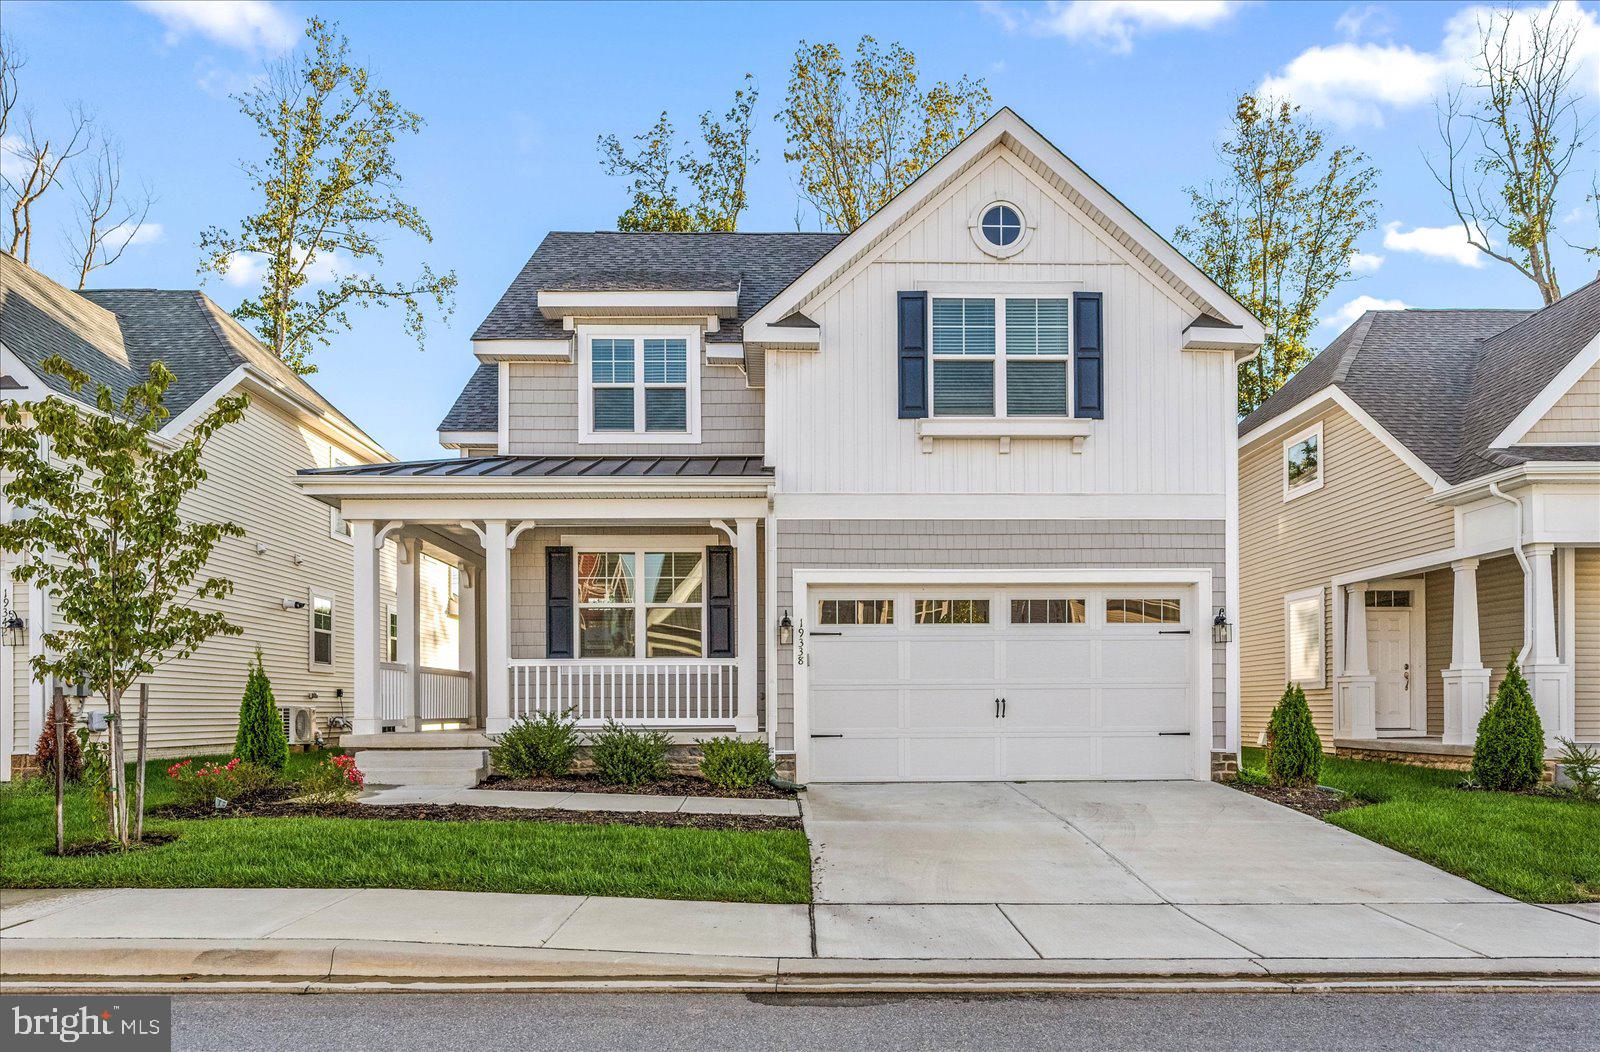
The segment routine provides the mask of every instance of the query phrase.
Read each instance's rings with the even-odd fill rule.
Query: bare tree
[[[115,143],[103,140],[87,173],[76,169],[71,176],[79,199],[75,229],[65,236],[66,245],[78,268],[78,289],[85,289],[90,273],[115,263],[137,236],[148,215],[153,200],[147,188],[131,199],[122,193],[121,148]]]
[[[25,63],[25,57],[16,50],[13,39],[8,35],[0,34],[0,139],[3,139],[10,125],[10,118],[18,97],[18,72]]]
[[[1535,284],[1548,306],[1562,296],[1551,248],[1560,185],[1575,157],[1581,156],[1588,125],[1578,114],[1579,95],[1573,90],[1579,25],[1560,4],[1552,4],[1543,12],[1521,12],[1505,7],[1478,21],[1478,48],[1473,60],[1475,82],[1456,88],[1438,103],[1438,130],[1447,154],[1441,165],[1429,160],[1430,170],[1446,193],[1471,245],[1487,255],[1511,266]]]

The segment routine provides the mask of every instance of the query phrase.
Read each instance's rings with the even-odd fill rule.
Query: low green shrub
[[[1503,791],[1525,791],[1538,785],[1543,768],[1544,736],[1541,722],[1527,683],[1513,656],[1508,665],[1506,675],[1478,726],[1472,765],[1472,780],[1482,788]]]
[[[746,789],[765,782],[775,775],[775,765],[766,741],[744,740],[733,737],[714,737],[697,742],[702,751],[699,769],[703,777],[715,787],[726,790]]]
[[[1267,776],[1270,784],[1277,786],[1311,786],[1317,784],[1321,772],[1322,748],[1303,690],[1297,685],[1290,684],[1273,711],[1268,727]]]
[[[491,753],[492,766],[497,772],[510,778],[559,777],[569,774],[581,744],[581,736],[568,713],[543,713],[533,717],[521,716],[504,732],[496,737]]]
[[[600,778],[610,784],[636,786],[661,780],[668,772],[668,753],[671,743],[670,735],[652,729],[648,731],[623,726],[612,721],[590,737],[590,757]]]
[[[192,760],[178,761],[167,768],[167,775],[172,785],[175,803],[184,808],[211,808],[218,798],[232,805],[247,803],[259,798],[280,785],[281,779],[277,772],[259,764],[249,763],[236,757],[224,764],[211,760],[196,767]]]
[[[1600,749],[1580,744],[1569,738],[1557,738],[1558,743],[1563,747],[1557,761],[1568,784],[1568,791],[1581,799],[1592,802],[1600,800]]]
[[[325,758],[298,779],[298,787],[302,796],[314,803],[333,803],[348,800],[360,793],[364,787],[364,775],[356,765],[354,757],[348,754],[340,754]]]

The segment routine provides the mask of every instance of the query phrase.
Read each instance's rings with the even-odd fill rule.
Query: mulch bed
[[[799,817],[676,813],[590,812],[549,808],[528,809],[456,804],[369,805],[354,802],[319,804],[279,800],[240,804],[225,811],[163,807],[151,813],[161,817],[188,819],[248,817],[255,818],[339,818],[383,821],[403,820],[445,822],[486,821],[526,821],[550,823],[748,831],[795,830],[804,828]]]
[[[764,783],[745,789],[726,790],[717,788],[699,776],[676,774],[656,782],[634,787],[615,785],[603,781],[595,774],[578,772],[559,778],[511,778],[494,774],[476,787],[482,789],[525,791],[610,793],[616,794],[771,799],[792,799],[796,794]]]
[[[1290,808],[1319,819],[1336,812],[1363,806],[1363,802],[1346,794],[1318,787],[1302,788],[1279,787],[1247,784],[1235,781],[1227,784],[1241,791]]]
[[[118,854],[166,844],[177,840],[179,835],[172,833],[145,831],[141,842],[130,844],[126,849],[116,840],[96,840],[67,844],[63,853],[64,857],[89,857]]]

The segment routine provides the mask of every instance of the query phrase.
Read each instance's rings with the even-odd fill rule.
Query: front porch
[[[776,620],[764,606],[777,593],[763,577],[776,563],[763,552],[776,538],[766,521],[768,472],[745,458],[701,458],[647,458],[650,466],[675,461],[669,476],[625,473],[641,458],[490,457],[307,473],[301,481],[309,493],[339,506],[355,544],[355,688],[353,728],[342,744],[354,749],[485,749],[519,718],[562,712],[590,730],[611,722],[666,731],[682,744],[720,733],[754,738],[773,725],[762,709],[775,692],[763,690],[763,632]],[[422,664],[414,553],[425,550],[459,569],[460,664],[455,670]],[[383,549],[398,550],[397,602],[391,616],[380,603]],[[581,466],[578,478],[558,471]]]

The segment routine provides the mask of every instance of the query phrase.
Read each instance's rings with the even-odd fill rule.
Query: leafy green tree
[[[1237,100],[1230,133],[1217,150],[1225,172],[1219,180],[1188,189],[1193,219],[1176,230],[1175,240],[1206,273],[1263,322],[1269,333],[1259,355],[1239,368],[1238,412],[1247,415],[1277,390],[1315,353],[1310,341],[1322,305],[1337,286],[1351,276],[1350,261],[1359,237],[1375,225],[1377,169],[1354,146],[1327,144],[1322,130],[1290,103],[1269,101],[1247,93]]]
[[[1308,786],[1317,784],[1322,763],[1322,746],[1303,689],[1292,683],[1286,689],[1270,718],[1268,732],[1267,774],[1271,784],[1279,786]]]
[[[241,761],[278,771],[285,770],[288,758],[288,743],[276,705],[270,681],[265,670],[261,649],[256,647],[254,664],[250,668],[240,708],[234,755]]]
[[[1513,656],[1494,699],[1479,722],[1472,764],[1472,779],[1484,788],[1505,791],[1524,791],[1537,785],[1542,774],[1545,745],[1542,725],[1527,682]]]
[[[651,128],[633,137],[636,147],[631,151],[613,134],[598,138],[602,166],[609,176],[630,179],[631,204],[618,218],[618,231],[734,231],[747,203],[746,183],[750,168],[760,159],[750,143],[754,110],[759,94],[752,75],[746,73],[745,86],[735,91],[732,108],[719,120],[708,111],[699,116],[703,152],[697,156],[688,142],[677,143],[674,123],[664,110]],[[697,198],[693,202],[683,199],[678,177],[687,179]]]
[[[825,225],[842,232],[852,231],[985,120],[993,101],[983,78],[934,83],[925,91],[920,88],[915,54],[895,42],[882,52],[873,36],[865,35],[858,41],[855,58],[848,68],[837,44],[800,42],[791,67],[785,108],[777,115],[786,132],[785,160],[799,164],[799,193],[814,207]]]
[[[268,146],[266,158],[242,164],[260,206],[231,230],[211,226],[200,235],[201,275],[226,275],[238,267],[262,266],[260,289],[233,313],[252,325],[275,354],[301,374],[312,372],[311,353],[349,327],[352,308],[396,304],[404,309],[406,330],[423,346],[429,309],[449,316],[457,283],[454,272],[438,275],[425,263],[416,279],[387,283],[370,270],[383,264],[382,240],[390,229],[409,232],[431,243],[431,230],[418,209],[399,195],[402,177],[392,148],[400,136],[419,133],[423,120],[373,83],[370,71],[350,60],[348,39],[319,18],[307,21],[308,52],[275,66],[261,85],[235,98]]]
[[[58,618],[30,663],[34,679],[87,684],[105,700],[110,717],[112,834],[126,846],[130,836],[123,747],[123,697],[135,681],[167,661],[186,657],[212,636],[241,633],[220,612],[191,605],[226,598],[234,586],[225,578],[204,576],[205,563],[221,538],[244,535],[236,524],[197,521],[180,515],[181,500],[207,478],[201,456],[215,432],[241,418],[249,401],[242,394],[222,397],[174,443],[156,437],[168,417],[163,396],[176,377],[158,360],[120,399],[107,386],[98,386],[94,412],[54,394],[36,402],[7,401],[0,405],[0,469],[9,477],[3,491],[14,506],[28,511],[0,526],[0,546],[19,557],[12,576],[52,593]],[[89,377],[58,356],[43,363],[45,373],[62,378],[75,394],[87,387]]]

